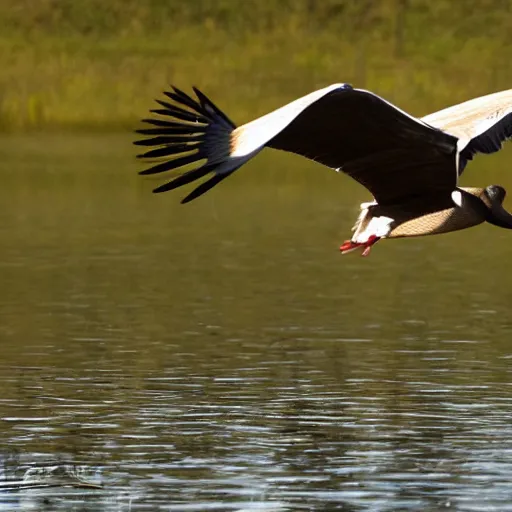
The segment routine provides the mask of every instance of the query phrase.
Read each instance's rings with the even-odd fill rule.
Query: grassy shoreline
[[[236,121],[241,123],[310,91],[334,82],[347,82],[376,91],[419,116],[473,96],[508,88],[512,82],[512,69],[506,57],[512,53],[512,11],[508,2],[479,0],[462,3],[475,5],[463,18],[451,2],[441,1],[434,5],[418,0],[384,0],[372,2],[325,0],[320,4],[302,1],[233,2],[200,0],[189,2],[148,0],[144,2],[111,0],[109,9],[96,0],[39,0],[36,12],[26,19],[21,8],[29,0],[9,1],[0,7],[0,61],[3,71],[0,77],[0,131],[22,131],[38,129],[125,130],[133,128],[166,86],[173,83],[185,89],[192,85],[200,87]],[[490,32],[485,20],[495,22]]]

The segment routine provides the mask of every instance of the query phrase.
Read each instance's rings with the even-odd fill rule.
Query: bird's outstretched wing
[[[504,142],[512,138],[512,89],[473,99],[442,110],[422,118],[425,122],[459,138],[458,148],[460,152],[459,174],[463,171],[467,163],[476,153],[494,153],[501,149]]]
[[[341,85],[319,98],[298,114],[292,117],[283,129],[267,142],[266,146],[296,153],[346,173],[366,187],[381,205],[395,202],[404,196],[418,195],[435,190],[454,190],[457,181],[456,138],[413,117],[371,92]],[[278,109],[267,117],[280,114]],[[246,127],[252,130],[251,122]],[[288,109],[288,105],[280,110]]]
[[[159,102],[163,108],[153,112],[172,120],[148,119],[144,121],[157,127],[138,131],[153,138],[139,140],[135,144],[158,147],[143,154],[141,158],[166,158],[167,160],[141,172],[145,174],[155,174],[206,160],[201,167],[184,172],[181,176],[155,190],[159,192],[175,188],[213,173],[212,177],[193,191],[184,201],[197,197],[232,173],[263,148],[268,147],[292,152],[346,173],[369,189],[380,204],[392,203],[404,195],[409,196],[437,190],[454,190],[457,180],[457,138],[409,115],[371,92],[355,89],[346,84],[335,84],[298,99],[264,116],[237,128],[204,94],[195,89],[197,101],[174,87],[174,92],[166,93],[173,103]]]

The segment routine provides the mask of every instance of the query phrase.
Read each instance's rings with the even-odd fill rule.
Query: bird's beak
[[[507,229],[512,229],[512,214],[505,210],[501,204],[495,201],[494,201],[489,212],[488,218],[486,220],[491,224]]]

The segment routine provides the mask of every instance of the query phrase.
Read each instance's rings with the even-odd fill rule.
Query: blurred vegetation
[[[310,91],[334,82],[347,82],[374,90],[416,114],[423,115],[442,107],[474,96],[511,87],[512,23],[512,0],[506,0],[298,0],[0,0],[0,131],[56,127],[107,129],[131,128],[151,105],[151,99],[171,82],[183,88],[196,84],[221,105],[239,123]]]

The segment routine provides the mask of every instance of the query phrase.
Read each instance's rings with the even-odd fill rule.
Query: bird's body
[[[459,176],[476,153],[491,153],[500,149],[502,142],[512,137],[512,89],[468,101],[419,119],[409,115],[371,92],[353,88],[346,84],[335,84],[307,95],[238,128],[203,94],[195,88],[197,101],[178,89],[165,93],[174,103],[158,101],[163,108],[152,112],[173,118],[170,122],[161,118],[143,120],[155,127],[138,131],[152,138],[139,139],[136,144],[156,147],[139,157],[167,159],[140,173],[156,174],[206,160],[202,166],[185,172],[170,182],[158,187],[155,192],[170,190],[210,174],[210,179],[199,185],[182,202],[187,202],[201,195],[231,174],[265,147],[296,153],[349,175],[372,193],[374,201],[361,205],[361,213],[354,227],[352,238],[341,246],[342,253],[361,247],[365,256],[379,239],[387,238],[422,236],[464,229],[486,221],[501,227],[512,228],[512,216],[501,207],[505,194],[503,187],[471,188],[458,187]]]

